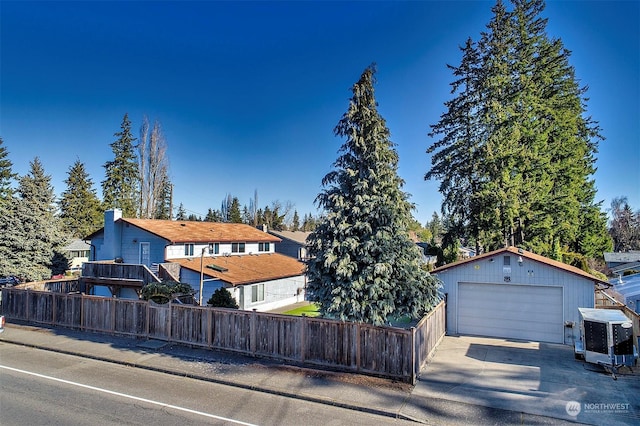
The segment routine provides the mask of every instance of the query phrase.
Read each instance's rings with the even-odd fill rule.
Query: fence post
[[[146,320],[145,331],[146,337],[148,340],[150,333],[150,304],[148,299],[146,302]]]
[[[85,297],[86,297],[83,293],[81,296],[81,304],[80,308],[81,312],[80,319],[80,329],[83,330],[84,330],[84,311]]]
[[[213,340],[213,330],[214,328],[212,323],[213,319],[213,315],[211,307],[207,308],[207,322],[209,329],[207,333],[207,343],[209,348],[211,348]]]
[[[357,322],[359,323],[355,323],[355,340],[354,338],[356,349],[355,357],[356,359],[356,371],[360,372],[361,366],[361,323]]]
[[[412,367],[411,380],[411,384],[415,386],[417,375],[419,371],[420,358],[417,354],[416,341],[416,328],[411,326],[411,363]]]
[[[53,293],[52,306],[52,325],[56,325],[57,316],[56,313],[56,308],[57,304],[56,301],[57,293]]]
[[[304,363],[306,355],[306,330],[308,323],[306,314],[303,313],[300,320],[298,320],[300,325],[300,352],[301,362]]]
[[[25,304],[26,320],[29,321],[30,319],[29,304],[30,290],[28,287],[26,293]]]
[[[115,312],[116,306],[116,298],[112,297],[110,302],[111,308],[111,322],[110,326],[111,330],[110,330],[113,335],[115,332],[116,317]]]
[[[250,326],[250,349],[251,353],[255,355],[257,346],[256,338],[257,334],[256,325],[256,314],[257,310],[254,308],[251,315]]]
[[[169,304],[169,317],[168,332],[167,330],[168,335],[167,338],[169,343],[171,341],[172,333],[172,327],[173,311],[172,302],[170,299]]]

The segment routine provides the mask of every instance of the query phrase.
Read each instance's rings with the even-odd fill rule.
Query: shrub
[[[233,297],[229,291],[221,287],[215,291],[207,302],[207,304],[214,307],[218,307],[231,308],[238,309],[239,307],[236,301]]]
[[[168,303],[172,298],[178,295],[193,295],[193,290],[190,285],[174,281],[164,281],[162,282],[154,282],[144,285],[141,292],[143,300],[153,300],[155,303],[162,304]]]

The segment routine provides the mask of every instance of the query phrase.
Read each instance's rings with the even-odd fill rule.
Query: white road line
[[[150,404],[198,415],[234,423],[236,424],[248,426],[257,426],[252,424],[228,418],[198,411],[143,398],[92,386],[57,378],[36,373],[1,365],[0,368],[37,377],[84,388],[117,396],[148,403]]]

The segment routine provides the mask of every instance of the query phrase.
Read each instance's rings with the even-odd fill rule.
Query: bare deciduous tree
[[[611,205],[611,218],[609,232],[614,241],[614,251],[619,252],[625,252],[631,250],[636,250],[640,249],[640,210],[634,212],[628,203],[627,197],[617,197],[612,200]]]
[[[166,186],[169,181],[169,163],[167,155],[167,144],[159,121],[155,120],[152,127],[150,127],[148,117],[144,116],[140,131],[140,137],[138,147],[139,157],[141,190],[140,193],[140,218],[156,218],[158,215],[158,206],[163,205],[161,198],[166,196]]]

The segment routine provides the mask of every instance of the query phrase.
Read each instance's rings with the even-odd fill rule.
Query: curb
[[[252,385],[248,385],[227,380],[220,379],[163,368],[116,360],[109,358],[84,353],[53,348],[40,345],[21,342],[3,338],[0,338],[0,342],[52,352],[85,358],[131,367],[177,376],[248,390],[316,403],[382,416],[395,419],[404,420],[425,424],[427,422],[403,414],[399,412],[394,412],[382,409],[371,408],[305,394],[299,394],[266,387]],[[193,357],[194,360],[201,360],[201,358]],[[406,400],[402,406],[406,406]]]

